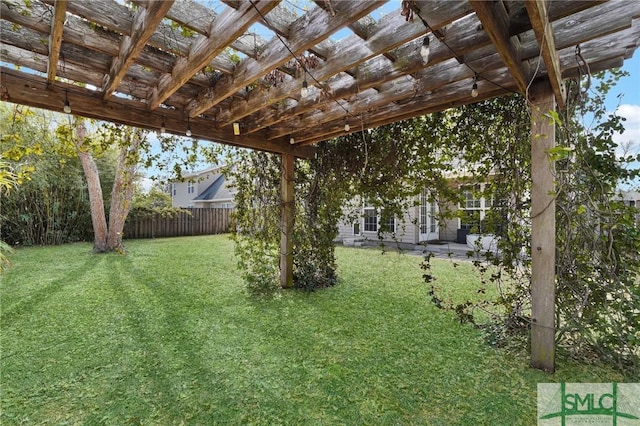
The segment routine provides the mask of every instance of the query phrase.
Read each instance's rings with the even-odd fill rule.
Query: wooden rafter
[[[288,2],[251,1],[264,10],[263,17],[252,13],[249,0],[182,0],[166,10],[160,23],[136,45],[132,41],[143,34],[134,28],[151,27],[156,23],[138,21],[156,1],[152,0],[130,0],[134,7],[119,0],[68,1],[58,52],[61,59],[56,62],[55,43],[45,42],[56,30],[55,8],[64,4],[55,0],[0,1],[0,50],[4,63],[22,66],[25,81],[35,73],[50,82],[52,70],[74,82],[67,86],[74,113],[87,115],[156,130],[165,115],[168,132],[184,133],[188,109],[203,91],[219,94],[216,105],[191,118],[193,135],[226,143],[279,152],[289,148],[289,137],[305,145],[343,134],[346,116],[353,131],[514,91],[524,91],[531,80],[549,77],[557,82],[576,75],[575,45],[580,44],[583,56],[592,71],[614,66],[632,55],[640,43],[640,2],[624,0],[521,1],[503,0],[482,1],[416,0],[415,7],[433,30],[428,63],[418,55],[427,29],[420,21],[405,22],[398,9],[379,15],[375,10],[356,19],[353,4],[375,7],[364,0],[332,1],[319,0],[307,10],[296,9]],[[307,75],[308,84],[317,87],[301,98],[302,75],[282,60],[291,60],[279,41],[257,35],[252,22],[265,25],[288,41],[298,52],[309,51],[319,57],[318,65],[308,71],[319,80],[318,84]],[[3,96],[60,111],[64,98],[58,88],[30,93],[17,84],[3,88]],[[102,87],[124,95],[102,100]],[[477,72],[479,96],[473,99],[469,93]],[[264,76],[275,64],[280,71],[266,80]],[[240,135],[234,135],[231,123],[239,122]],[[345,36],[338,28],[350,27],[352,34]],[[101,88],[87,91],[75,90],[80,86]],[[149,109],[149,99],[162,108]],[[316,25],[318,15],[327,21]],[[558,62],[543,56],[555,54]],[[105,74],[112,86],[105,87]]]
[[[406,22],[400,13],[387,15],[369,30],[369,38],[363,42],[357,36],[349,37],[337,43],[334,48],[335,56],[332,61],[323,62],[316,68],[310,71],[316,80],[323,81],[343,71],[354,68],[381,53],[395,48],[407,42],[424,36],[426,31],[421,22]],[[227,125],[244,117],[260,109],[267,103],[274,103],[293,95],[299,91],[305,76],[301,76],[296,79],[289,79],[270,91],[252,93],[246,101],[233,104],[230,109],[220,112],[217,116],[217,121],[223,125]],[[464,4],[458,3],[447,10],[447,14],[441,14],[435,17],[432,26],[436,30],[446,23],[464,15],[467,9]],[[385,68],[388,73],[395,68],[385,59],[381,58]],[[420,61],[421,67],[425,67],[419,55],[419,46],[412,54]],[[345,76],[351,82],[354,89],[359,90],[358,82]],[[368,74],[377,68],[367,66],[367,71],[362,74]],[[403,67],[411,61],[403,60],[397,67]],[[315,103],[302,98],[301,103]]]
[[[347,117],[346,111],[357,120],[357,115],[372,109],[376,109],[395,102],[410,98],[417,93],[436,92],[447,84],[466,81],[467,96],[473,83],[474,74],[469,68],[452,66],[452,63],[443,63],[435,67],[429,75],[419,79],[401,79],[384,83],[376,89],[368,89],[350,99],[339,103],[331,103],[326,110],[305,114],[303,118],[294,118],[281,123],[281,127],[273,128],[269,134],[270,138],[278,138],[290,133],[290,128],[305,128],[313,124],[317,126]],[[498,69],[502,63],[499,56],[496,54],[491,56],[491,60],[485,60],[473,68],[489,76],[494,75],[488,72]],[[480,90],[484,90],[489,84],[485,81],[480,81]]]
[[[343,73],[330,83],[331,91],[318,99],[314,98],[302,99],[298,102],[293,102],[285,108],[277,111],[263,110],[247,123],[248,132],[257,131],[265,127],[274,125],[292,116],[299,115],[323,105],[334,102],[339,99],[355,95],[367,89],[379,86],[384,83],[408,76],[431,67],[429,75],[441,76],[441,69],[437,65],[454,57],[453,52],[446,46],[435,38],[431,42],[431,53],[428,65],[424,62],[418,53],[422,43],[422,34],[418,26],[419,40],[393,52],[403,60],[393,64],[380,55],[359,64],[352,73],[355,78]],[[469,47],[465,46],[465,41],[474,36],[473,49],[479,49],[490,44],[490,40],[483,33],[478,35],[475,28],[478,22],[476,16],[469,16],[452,24],[448,45],[454,48],[458,54],[464,54],[469,51]],[[271,91],[275,99],[283,98],[291,94],[287,90],[291,84],[287,83]],[[225,116],[226,112],[222,112],[217,116],[220,122],[225,123],[229,120]],[[329,72],[319,74],[323,77],[339,69],[333,65]],[[252,102],[250,98],[248,102],[239,105],[247,109]],[[434,28],[439,28],[442,22],[434,22]],[[228,113],[232,114],[236,105],[232,105]],[[357,55],[352,61],[358,59]],[[465,66],[464,70],[469,71]],[[299,82],[294,90],[299,86]]]
[[[509,93],[509,87],[515,87],[515,83],[510,74],[502,69],[488,74],[492,79],[502,87],[495,86],[486,88],[476,99],[469,96],[469,80],[457,82],[449,87],[446,94],[437,92],[422,96],[418,96],[406,103],[391,103],[379,108],[364,112],[352,121],[354,125],[350,132],[363,130],[361,123],[366,123],[365,128],[374,127],[433,112],[440,111],[441,105],[446,104],[450,108]],[[311,131],[304,131],[293,134],[296,142],[305,145],[311,144],[345,134],[343,120],[336,120],[330,123],[326,123]]]
[[[263,61],[257,61],[252,58],[247,58],[241,62],[233,76],[224,77],[212,88],[203,92],[188,108],[190,116],[197,116],[230,96],[235,92],[276,68],[292,59],[290,52],[282,44],[278,38],[273,38],[265,47]],[[299,55],[309,48],[326,38],[332,33],[365,15],[385,2],[378,0],[367,1],[364,5],[360,1],[344,0],[335,6],[339,13],[333,17],[328,17],[327,12],[319,8],[314,9],[309,15],[296,21],[292,24],[291,37],[286,40],[288,47],[295,55]]]
[[[226,48],[226,46],[245,32],[249,26],[261,18],[261,13],[266,14],[278,4],[281,0],[264,0],[255,2],[251,1],[243,2],[239,9],[227,8],[213,23],[208,36],[199,36],[189,53],[188,58],[181,58],[175,66],[170,74],[163,76],[158,85],[152,89],[148,103],[150,109],[156,109],[195,74],[207,65],[209,61]]]
[[[530,80],[531,76],[528,68],[522,63],[518,49],[509,33],[509,18],[502,1],[470,0],[469,1],[487,34],[492,41],[501,57],[517,83],[517,87],[522,93],[526,93]]]
[[[115,91],[130,67],[134,62],[145,46],[149,38],[154,34],[155,30],[173,4],[173,0],[153,0],[146,3],[146,7],[140,7],[136,12],[133,22],[130,36],[127,35],[123,38],[118,56],[113,59],[110,69],[109,74],[105,76],[105,80],[103,86],[103,97],[107,100]]]
[[[556,100],[557,106],[562,109],[565,105],[566,99],[566,91],[562,79],[562,73],[556,48],[555,40],[552,27],[549,19],[546,4],[546,0],[525,0],[525,5],[547,70],[547,75]]]
[[[57,72],[57,67],[62,41],[64,25],[68,0],[58,0],[55,4],[53,17],[51,23],[51,33],[49,39],[49,49],[47,73],[47,78],[50,83],[54,82]]]

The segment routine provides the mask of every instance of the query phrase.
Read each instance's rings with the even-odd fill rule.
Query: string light
[[[293,136],[291,136],[289,142],[291,145],[295,144],[295,138],[294,140]]]
[[[471,95],[474,99],[475,98],[477,97],[479,93],[478,92],[477,76],[477,74],[474,78],[474,82],[472,86]]]
[[[234,122],[233,125],[233,132],[236,136],[240,135],[240,126],[238,122]]]
[[[423,43],[420,50],[420,54],[422,58],[424,63],[427,64],[429,60],[430,50],[430,41],[428,33],[423,40]]]
[[[344,131],[347,132],[351,131],[350,130],[350,125],[349,125],[347,117],[345,117]]]
[[[63,109],[64,113],[69,114],[72,112],[70,105],[68,98],[68,92],[69,91],[65,90],[65,99]]]
[[[300,93],[302,97],[306,97],[309,91],[308,87],[308,83],[306,79],[306,73],[303,81]]]
[[[163,116],[160,130],[161,133],[166,133],[166,126],[164,117]]]
[[[187,128],[185,133],[187,137],[191,137],[192,135],[192,130],[191,132],[189,117],[187,117]]]

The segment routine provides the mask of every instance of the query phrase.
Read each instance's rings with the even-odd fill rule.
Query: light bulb
[[[308,86],[308,84],[305,77],[305,80],[303,81],[300,93],[302,97],[306,97],[309,91]]]
[[[65,100],[63,108],[64,113],[68,114],[72,113],[70,112],[72,111],[68,100]]]
[[[290,137],[289,143],[293,145],[294,143],[295,145],[295,139],[292,137]]]
[[[473,87],[472,85],[471,95],[473,98],[477,97],[479,93],[478,92],[478,87],[477,82],[474,82]]]
[[[429,59],[430,51],[430,44],[429,37],[427,34],[424,39],[420,50],[420,54],[425,64],[428,63]]]
[[[192,136],[192,132],[189,126],[188,128],[187,128],[185,133],[187,137],[191,137]]]
[[[349,132],[350,130],[350,126],[348,122],[345,122],[344,129],[345,132]]]
[[[166,133],[166,126],[164,121],[163,119],[161,126],[159,130],[160,134],[162,134]]]
[[[233,125],[233,132],[235,136],[240,135],[240,126],[238,122],[234,122]]]

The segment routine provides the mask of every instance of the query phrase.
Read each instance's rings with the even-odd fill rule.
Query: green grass
[[[458,322],[452,313],[433,308],[421,283],[420,257],[338,247],[340,285],[313,293],[288,291],[271,300],[247,297],[233,258],[233,246],[226,236],[130,241],[128,255],[93,255],[88,244],[21,249],[12,255],[13,266],[1,278],[2,424],[160,424],[341,424],[528,425],[536,423],[536,383],[556,381],[603,382],[625,379],[605,366],[583,366],[562,360],[553,376],[528,368],[526,356],[494,350],[484,344],[479,331]],[[438,284],[456,298],[473,293],[474,273],[466,263],[454,269],[449,261],[433,261]]]

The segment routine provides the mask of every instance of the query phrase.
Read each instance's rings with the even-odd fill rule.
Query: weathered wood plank
[[[272,110],[263,109],[254,116],[249,118],[246,123],[249,132],[260,130],[265,127],[274,125],[288,117],[300,114],[325,105],[336,100],[354,95],[364,90],[423,70],[427,73],[439,75],[442,70],[435,68],[441,63],[453,58],[452,48],[458,55],[464,55],[472,51],[481,56],[490,55],[495,51],[492,46],[489,50],[490,41],[484,32],[478,30],[479,21],[473,14],[459,20],[448,29],[450,36],[447,40],[447,46],[433,36],[430,47],[431,51],[429,61],[426,65],[418,53],[422,43],[422,39],[415,40],[397,49],[395,55],[404,59],[395,63],[391,63],[383,57],[375,57],[359,65],[352,73],[355,78],[344,74],[334,80],[327,82],[331,89],[329,96],[303,98],[298,102],[293,102],[282,109]],[[280,98],[279,87],[269,92],[276,92],[275,99]],[[423,78],[422,73],[417,78]],[[470,62],[475,59],[470,57]],[[281,90],[286,92],[287,88]]]
[[[293,285],[293,239],[295,206],[294,201],[295,165],[295,157],[290,154],[282,154],[281,159],[281,222],[280,226],[281,230],[280,249],[280,282],[282,288],[291,288]]]
[[[469,97],[475,73],[467,67],[459,67],[455,58],[443,63],[416,75],[417,79],[409,78],[401,78],[382,84],[376,90],[372,89],[363,90],[347,102],[341,102],[342,107],[334,103],[328,104],[326,110],[317,110],[300,118],[295,117],[281,123],[282,127],[272,128],[268,137],[276,138],[285,136],[290,133],[290,129],[317,126],[346,117],[345,108],[352,115],[356,116],[362,112],[376,109],[392,102],[400,101],[416,95],[438,91],[446,86],[456,82],[467,81]],[[482,61],[470,62],[470,67],[483,74],[497,69],[503,64],[497,52],[489,58],[483,58]],[[477,85],[480,93],[490,86],[489,82],[480,80]]]
[[[113,94],[124,77],[128,69],[134,62],[145,46],[148,40],[153,34],[158,26],[173,3],[173,0],[156,0],[148,3],[146,8],[139,8],[136,13],[132,24],[131,35],[125,35],[120,45],[120,49],[118,54],[113,60],[111,64],[109,74],[105,75],[105,80],[103,86],[104,98],[107,99]]]
[[[476,98],[471,97],[470,90],[472,79],[466,79],[451,84],[440,90],[435,90],[429,93],[415,94],[405,102],[390,102],[381,107],[360,111],[355,122],[356,126],[352,127],[351,132],[361,130],[360,122],[366,123],[364,128],[376,127],[382,123],[388,123],[419,115],[425,112],[436,112],[460,105],[477,102],[485,98],[507,93],[514,90],[515,83],[509,72],[503,68],[484,73],[488,80],[479,82],[480,95]],[[329,123],[325,123],[312,129],[299,128],[301,129],[292,133],[297,143],[308,144],[328,139],[344,133],[344,117]],[[496,85],[489,83],[489,80],[495,83]]]
[[[57,65],[59,57],[62,40],[66,11],[68,0],[60,0],[55,3],[54,14],[51,23],[51,31],[49,39],[49,49],[48,58],[47,77],[49,82],[53,82],[55,80],[57,69]]]
[[[91,55],[93,51],[108,55],[112,57],[118,55],[122,36],[116,34],[99,26],[93,26],[89,22],[68,13],[66,17],[67,23],[64,32],[64,41],[87,49],[87,55]],[[21,2],[0,2],[0,14],[4,20],[17,24],[44,34],[48,34],[50,24],[47,20],[42,18],[50,15],[49,9],[44,5],[35,1],[29,9]],[[176,59],[174,55],[167,52],[172,50],[168,47],[161,50],[146,46],[140,54],[137,62],[141,65],[162,72],[169,72],[175,64]],[[197,75],[190,81],[205,87],[209,85],[205,76]],[[214,68],[231,72],[233,64],[226,66],[215,59],[212,63]],[[167,40],[167,46],[176,38],[167,36],[162,38]],[[79,2],[70,2],[70,9],[74,9]],[[188,52],[188,43],[183,51]]]
[[[152,89],[148,102],[149,108],[154,109],[158,108],[162,102],[168,98],[196,73],[208,64],[210,60],[223,51],[230,42],[246,31],[246,29],[260,18],[261,14],[265,14],[276,6],[279,0],[260,1],[254,9],[252,2],[245,2],[237,11],[228,7],[213,23],[210,33],[211,37],[199,36],[192,46],[188,58],[181,58],[174,67],[171,74],[164,75],[158,85]]]
[[[370,38],[364,43],[351,37],[337,43],[331,56],[331,60],[310,71],[317,80],[323,81],[340,72],[354,67],[379,54],[416,38],[424,36],[425,29],[421,22],[406,23],[399,10],[382,18],[375,28],[370,29]],[[267,92],[261,92],[251,93],[245,102],[234,103],[229,110],[221,111],[216,118],[220,123],[228,124],[238,120],[262,108],[266,105],[276,103],[300,90],[304,77],[302,76],[296,79],[290,79],[271,89]],[[434,9],[425,9],[425,13],[432,17],[431,28],[438,29],[466,12],[468,7],[461,3],[456,3],[445,13],[436,7],[442,2],[437,2],[427,4]],[[389,62],[385,59],[379,59],[378,62],[382,61],[388,70]],[[352,88],[357,91],[359,82],[353,82]],[[416,59],[420,59],[417,49],[414,54]],[[397,66],[401,67],[406,62],[402,62]],[[442,45],[441,53],[446,48]]]
[[[531,78],[530,71],[523,64],[520,58],[518,50],[509,34],[509,20],[502,1],[469,0],[489,37],[502,57],[507,67],[516,80],[519,89],[522,93],[526,93]]]
[[[555,370],[555,236],[555,204],[554,165],[549,158],[549,150],[555,146],[555,124],[548,117],[549,112],[555,111],[554,94],[548,82],[541,82],[532,87],[530,99],[533,104],[531,115],[531,173],[532,177],[531,198],[531,343],[531,365],[550,373]]]
[[[144,103],[116,97],[104,100],[101,93],[77,86],[68,86],[59,82],[48,84],[46,78],[39,77],[3,67],[0,70],[1,85],[5,87],[11,102],[61,112],[67,91],[74,114],[85,117],[111,121],[117,123],[153,130],[158,129],[164,120],[167,132],[183,136],[186,129],[186,119],[179,111],[163,109],[152,111],[147,110]],[[313,150],[305,150],[290,145],[288,139],[284,138],[280,141],[267,141],[265,135],[246,135],[240,138],[233,135],[232,130],[219,129],[209,120],[196,118],[189,121],[194,138],[278,153],[288,153],[298,157],[307,157],[313,155]]]
[[[556,47],[558,49],[563,49],[587,42],[622,30],[631,27],[633,19],[640,16],[640,2],[610,1],[556,21],[552,24]],[[536,43],[536,37],[534,33],[528,32],[521,35],[520,39],[522,44],[521,55],[522,59],[529,59],[538,55],[538,51]]]
[[[559,108],[564,108],[566,100],[566,90],[562,80],[562,73],[556,48],[554,33],[550,22],[546,6],[545,0],[525,0],[525,4],[547,71],[547,75],[556,98],[556,102]]]
[[[266,45],[260,62],[250,58],[242,60],[233,76],[222,77],[213,88],[204,91],[189,107],[190,116],[197,116],[230,96],[241,88],[251,83],[260,77],[292,59],[289,51],[284,49],[279,39],[275,38]],[[339,13],[334,17],[328,17],[327,12],[319,8],[314,9],[308,14],[299,19],[291,25],[291,36],[287,41],[288,47],[294,54],[298,55],[329,36],[329,35],[378,7],[384,1],[372,0],[364,4],[360,2],[344,0],[335,6]],[[340,52],[346,56],[346,52]]]

